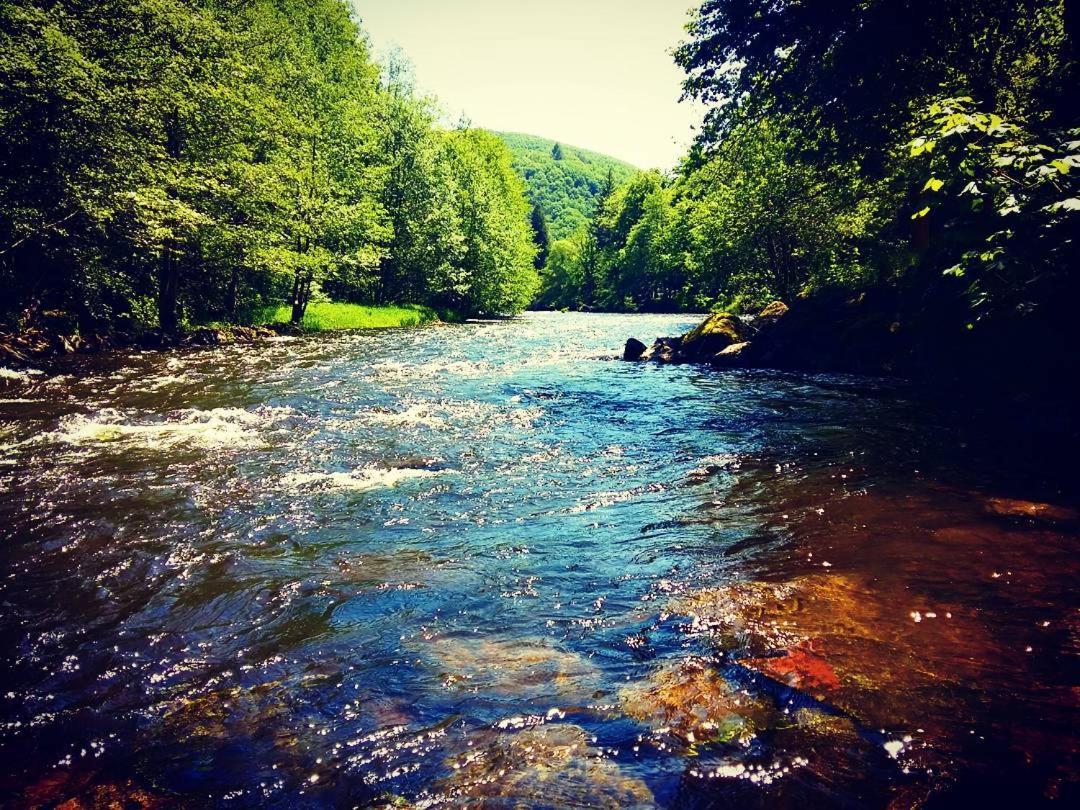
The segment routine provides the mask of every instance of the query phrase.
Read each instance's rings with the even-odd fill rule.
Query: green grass
[[[427,307],[415,305],[368,306],[344,303],[314,302],[309,305],[302,324],[305,330],[314,331],[377,328],[410,327],[440,320],[437,312]],[[291,315],[291,307],[281,306],[264,314],[262,322],[289,322]]]

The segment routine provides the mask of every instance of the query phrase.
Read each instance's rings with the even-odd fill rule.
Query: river
[[[537,314],[510,321],[294,338],[184,353],[131,352],[83,359],[47,374],[6,373],[0,381],[0,759],[0,796],[9,806],[105,806],[114,799],[132,806],[897,807],[1077,801],[1080,628],[1076,516],[1049,487],[1032,481],[964,432],[965,420],[896,381],[621,363],[613,357],[630,334],[647,340],[691,327],[694,317]]]

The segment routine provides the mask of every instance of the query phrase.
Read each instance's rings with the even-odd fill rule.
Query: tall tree
[[[550,247],[551,239],[545,214],[539,205],[533,204],[530,220],[533,231],[533,236],[537,251],[534,265],[539,269],[545,265]]]

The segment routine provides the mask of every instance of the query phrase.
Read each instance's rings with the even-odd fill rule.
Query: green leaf
[[[1052,161],[1050,165],[1058,170],[1059,173],[1065,175],[1069,173],[1070,167],[1068,163],[1064,160],[1059,159]]]
[[[936,192],[940,191],[944,185],[944,181],[931,177],[922,188],[923,192],[929,191]]]
[[[912,215],[910,219],[915,220],[920,219],[928,215],[930,211],[930,207],[924,207],[924,208]]]

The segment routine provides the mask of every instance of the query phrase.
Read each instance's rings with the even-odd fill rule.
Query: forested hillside
[[[618,185],[628,180],[637,170],[629,164],[604,155],[536,136],[516,133],[496,133],[511,150],[515,169],[524,181],[529,201],[543,212],[552,239],[567,238],[586,224],[595,212],[598,199],[604,194],[607,182]]]
[[[0,1],[0,322],[28,323],[42,310],[61,310],[86,331],[119,326],[176,332],[185,324],[211,320],[244,321],[266,307],[287,304],[299,324],[309,301],[322,296],[363,303],[412,302],[467,314],[516,312],[530,303],[537,285],[528,206],[504,143],[485,131],[439,129],[432,102],[417,96],[394,68],[382,70],[372,59],[346,0],[160,0],[151,4],[137,0]]]
[[[987,318],[1047,319],[1077,295],[1076,242],[1080,220],[1080,88],[1077,11],[1061,0],[967,3],[946,0],[779,4],[766,7],[749,0],[711,0],[701,4],[675,57],[686,72],[685,92],[710,107],[705,126],[674,180],[644,172],[604,196],[588,226],[550,247],[541,305],[629,310],[756,308],[776,297],[787,301],[829,289],[861,289],[880,284],[900,289],[913,301],[965,301],[961,328],[974,328]]]

